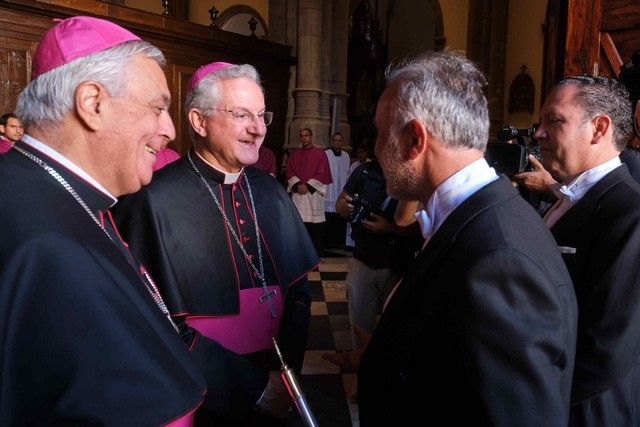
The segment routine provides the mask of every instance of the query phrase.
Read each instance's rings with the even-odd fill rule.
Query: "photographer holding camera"
[[[631,60],[621,66],[620,72],[618,80],[623,84],[629,93],[632,102],[633,114],[633,124],[634,132],[632,137],[628,142],[625,148],[619,155],[622,162],[626,164],[632,177],[635,181],[640,183],[640,103],[638,102],[640,99],[640,49],[633,53]],[[551,194],[553,189],[560,185],[554,177],[547,171],[539,160],[531,155],[527,155],[531,166],[530,170],[512,176],[512,179],[521,186],[532,192]]]
[[[534,137],[536,130],[536,125],[530,128],[519,129],[505,124],[497,134],[497,142],[488,142],[485,157],[488,164],[498,172],[507,175],[517,187],[520,194],[530,205],[542,215],[557,199],[548,187],[557,182],[542,166],[542,156],[539,143]]]
[[[358,327],[369,333],[373,331],[379,303],[386,294],[386,287],[392,272],[400,268],[400,261],[408,262],[411,258],[407,253],[411,247],[404,245],[404,238],[398,234],[402,228],[395,225],[393,218],[398,202],[387,194],[386,181],[378,161],[374,159],[357,167],[350,176],[336,203],[336,211],[350,223],[353,230],[352,235],[355,244],[349,272],[346,280],[349,294],[349,318],[353,327]],[[355,349],[363,349],[362,339],[354,334],[353,343]],[[402,251],[405,246],[408,251]]]

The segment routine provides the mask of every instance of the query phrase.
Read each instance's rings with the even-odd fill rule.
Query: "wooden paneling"
[[[32,54],[35,47],[35,43],[27,41],[5,37],[0,37],[0,114],[14,111],[16,101],[21,90],[25,87],[29,80]]]
[[[621,64],[629,61],[634,51],[640,49],[640,3],[636,0],[602,0],[602,17],[600,25],[601,37],[601,47],[600,74],[611,76],[618,76]]]
[[[611,31],[636,28],[636,29],[640,29],[640,2],[637,0],[602,0],[602,21],[600,26],[601,30],[609,32]]]
[[[558,80],[571,75],[596,72],[601,75],[614,77],[618,75],[620,63],[629,61],[633,52],[640,49],[640,0],[565,0],[549,0],[546,36],[549,41],[545,57],[545,94]]]
[[[568,17],[565,47],[564,76],[577,75],[587,73],[593,73],[597,68],[599,52],[599,26],[601,18],[601,0],[569,0],[567,13]]]
[[[290,47],[175,19],[125,7],[117,4],[92,0],[0,0],[0,61],[5,61],[0,68],[0,81],[3,85],[2,108],[15,104],[19,90],[28,82],[31,56],[34,49],[43,32],[53,24],[51,18],[64,18],[76,15],[87,14],[106,18],[125,27],[161,49],[167,58],[167,65],[165,72],[170,90],[173,96],[171,114],[175,124],[177,136],[171,146],[184,154],[190,145],[185,114],[183,108],[185,87],[193,71],[201,65],[218,60],[236,63],[248,63],[255,66],[261,74],[268,108],[275,113],[273,123],[269,126],[265,143],[280,157],[285,134],[285,119],[287,108],[287,92],[290,66],[296,62],[290,55]]]

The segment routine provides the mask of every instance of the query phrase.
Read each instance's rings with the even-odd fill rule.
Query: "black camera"
[[[347,219],[350,224],[355,224],[359,223],[362,219],[366,219],[373,210],[369,202],[357,193],[352,197],[351,205],[354,205],[354,209],[350,214]]]
[[[493,167],[497,172],[512,175],[524,172],[532,171],[533,167],[529,160],[529,155],[533,155],[537,160],[542,161],[542,157],[538,141],[533,137],[536,131],[536,126],[529,128],[515,128],[506,124],[497,134],[498,143],[488,143],[485,154],[485,158],[491,167]],[[514,144],[505,143],[514,139],[518,142]]]

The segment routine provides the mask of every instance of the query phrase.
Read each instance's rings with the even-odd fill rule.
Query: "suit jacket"
[[[640,187],[629,174],[625,164],[608,174],[597,183],[550,228],[559,245],[567,248],[563,256],[574,283],[580,315],[579,320],[575,371],[572,392],[572,425],[636,426],[640,424],[640,367],[638,363],[640,347]]]
[[[574,359],[577,309],[569,276],[551,234],[539,217],[519,195],[506,178],[502,177],[479,190],[452,212],[419,255],[390,300],[361,361],[358,384],[361,425],[409,425],[410,420],[441,419],[452,425],[466,425],[470,419],[473,425],[514,426],[566,426],[568,419],[570,386]]]

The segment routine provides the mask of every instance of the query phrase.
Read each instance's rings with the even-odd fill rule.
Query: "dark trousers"
[[[305,222],[304,224],[316,250],[319,256],[323,256],[322,255],[324,248],[324,228],[325,224],[324,222],[318,223],[313,223]]]
[[[346,220],[337,213],[329,212],[325,212],[326,218],[326,225],[324,231],[324,246],[326,249],[337,248],[343,248],[345,244],[346,226]]]

